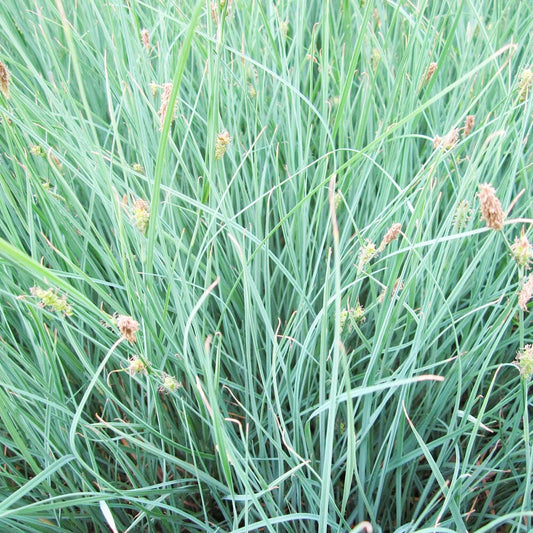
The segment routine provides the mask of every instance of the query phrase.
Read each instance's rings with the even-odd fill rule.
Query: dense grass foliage
[[[530,263],[533,220],[531,118],[533,4],[520,1],[235,0],[189,2],[182,0],[6,0],[0,3],[0,454],[0,528],[4,531],[181,531],[526,532],[532,530],[533,415],[527,346],[533,342]]]

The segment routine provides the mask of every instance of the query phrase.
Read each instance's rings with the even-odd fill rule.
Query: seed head
[[[341,332],[345,330],[350,333],[353,329],[353,323],[362,323],[367,319],[364,315],[365,311],[362,305],[358,302],[354,308],[347,308],[342,310],[340,316],[340,324]]]
[[[381,243],[377,250],[378,253],[381,253],[389,243],[397,239],[401,231],[402,225],[399,223],[394,223],[389,229],[384,236]]]
[[[172,376],[171,376],[163,372],[161,376],[162,384],[158,390],[162,393],[173,392],[177,390],[180,386],[179,382]]]
[[[147,372],[147,366],[145,362],[138,356],[134,356],[129,359],[129,365],[127,371],[131,377],[132,376],[142,373],[143,374]]]
[[[391,300],[393,299],[396,294],[404,288],[404,283],[399,279],[401,278],[397,278],[393,286],[391,294]],[[387,288],[388,287],[384,287],[378,299],[379,303],[383,303],[386,294]]]
[[[520,369],[520,374],[526,379],[530,379],[533,375],[533,344],[525,345],[523,350],[517,352],[516,363]]]
[[[279,22],[281,23],[279,27],[282,38],[286,39],[289,31],[289,21],[287,20]]]
[[[434,149],[441,148],[446,150],[450,150],[456,145],[459,140],[459,131],[457,128],[453,128],[448,134],[443,137],[437,136],[433,139],[433,143]]]
[[[217,136],[215,143],[215,157],[217,160],[222,158],[226,152],[228,147],[231,143],[232,140],[227,130],[222,130]]]
[[[141,40],[144,47],[147,51],[150,51],[151,46],[150,41],[150,36],[148,30],[145,28],[143,28],[140,33],[141,35]]]
[[[465,120],[465,124],[463,130],[463,137],[465,137],[469,135],[473,129],[473,128],[475,124],[475,115],[468,115]]]
[[[526,269],[529,269],[531,261],[533,258],[533,250],[529,241],[525,234],[524,229],[522,229],[521,236],[516,238],[513,245],[511,245],[511,249],[513,256],[518,264]]]
[[[147,228],[150,216],[149,208],[148,204],[145,200],[141,199],[137,199],[133,204],[133,213],[132,217],[134,225],[144,234]]]
[[[163,83],[163,92],[161,98],[161,103],[160,108],[158,112],[160,119],[160,131],[162,131],[166,115],[172,89],[172,83]],[[173,108],[172,113],[173,115],[171,120],[173,120],[175,111]]]
[[[127,340],[130,344],[134,344],[136,341],[136,333],[139,328],[139,323],[130,316],[122,315],[118,315],[116,318],[116,323],[122,337]]]
[[[67,296],[65,295],[60,296],[56,289],[51,288],[45,289],[37,286],[29,288],[31,295],[40,299],[39,305],[42,307],[49,307],[54,311],[63,314],[63,316],[71,316],[73,313],[71,306],[67,302]]]
[[[372,65],[372,69],[375,73],[379,65],[381,60],[381,56],[379,50],[380,49],[374,48],[372,50],[371,57]]]
[[[490,184],[486,183],[479,186],[479,195],[481,207],[481,217],[485,220],[487,227],[496,230],[501,230],[503,227],[504,215],[500,201],[496,196],[494,187]]]
[[[533,274],[530,274],[526,279],[519,294],[518,298],[518,302],[519,306],[524,312],[528,312],[527,304],[533,296]]]
[[[432,77],[436,71],[437,69],[437,63],[435,62],[431,62],[426,69],[423,76],[423,83],[427,83]]]
[[[364,246],[361,247],[358,254],[358,270],[360,271],[366,263],[368,263],[371,259],[377,252],[376,245],[370,240],[366,238]]]
[[[218,26],[218,7],[216,3],[217,2],[212,1],[210,4],[210,10],[212,19],[215,26]]]
[[[518,97],[521,102],[526,100],[533,84],[533,70],[529,69],[526,69],[521,73],[518,85]]]
[[[2,92],[6,99],[10,99],[9,81],[10,83],[10,74],[8,70],[4,63],[0,61],[0,92]]]
[[[42,147],[43,146],[37,145],[31,145],[30,148],[30,154],[34,156],[42,157],[46,157],[46,153]]]
[[[455,212],[454,217],[454,226],[456,230],[462,229],[470,218],[470,212],[471,214],[470,205],[468,200],[461,200],[458,205]]]
[[[334,195],[333,201],[335,210],[337,210],[341,207],[343,198],[342,194],[340,191],[336,191]]]

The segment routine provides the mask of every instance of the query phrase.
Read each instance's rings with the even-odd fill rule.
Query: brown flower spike
[[[166,115],[172,89],[172,83],[163,83],[163,92],[161,98],[161,104],[159,109],[158,114],[160,118],[160,131],[162,131]],[[173,108],[172,115],[174,115],[174,110]]]
[[[377,250],[378,253],[382,252],[388,244],[398,238],[401,231],[402,225],[399,223],[394,223],[389,229],[384,236],[381,243]]]
[[[481,207],[481,217],[485,220],[487,227],[496,230],[501,230],[503,227],[504,215],[501,204],[496,195],[494,187],[490,184],[486,183],[479,186],[479,195]]]
[[[527,312],[527,304],[529,300],[533,297],[533,275],[529,275],[524,284],[519,294],[518,301],[519,306],[523,311]]]
[[[143,28],[140,33],[141,35],[141,40],[144,48],[148,51],[150,51],[151,46],[150,41],[150,37],[149,33],[147,29]]]
[[[434,149],[441,148],[446,150],[450,150],[458,143],[459,139],[459,130],[456,128],[454,128],[443,137],[437,136],[433,139],[433,143]]]
[[[0,61],[0,92],[2,92],[4,96],[8,99],[10,98],[9,83],[10,79],[10,75],[4,63]]]
[[[424,74],[423,78],[423,82],[426,83],[430,80],[436,71],[437,69],[437,63],[435,62],[431,62],[427,68]]]
[[[122,315],[118,315],[116,319],[117,325],[122,337],[127,340],[130,344],[134,344],[136,341],[136,333],[139,328],[139,323],[130,316]]]
[[[463,130],[463,137],[465,137],[469,135],[472,131],[474,127],[475,123],[475,115],[468,115],[465,120],[465,124]]]

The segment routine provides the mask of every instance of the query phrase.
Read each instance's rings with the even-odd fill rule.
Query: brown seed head
[[[147,51],[150,51],[151,46],[150,41],[150,36],[148,30],[145,28],[143,28],[140,33],[141,35],[141,40],[144,47]]]
[[[487,227],[496,230],[501,230],[503,227],[504,215],[500,201],[496,196],[494,187],[487,183],[479,185],[479,195],[481,207],[481,217],[485,220]]]
[[[463,130],[463,137],[465,137],[469,135],[473,129],[473,128],[475,124],[475,115],[468,115],[465,120],[465,124]]]
[[[441,148],[446,150],[450,150],[456,145],[459,140],[459,131],[457,128],[453,128],[448,134],[443,137],[437,136],[433,139],[433,143],[434,149]]]
[[[122,337],[127,340],[131,344],[136,343],[136,333],[139,328],[139,323],[130,316],[122,315],[118,315],[116,318],[117,326],[120,332]]]
[[[8,70],[4,63],[0,61],[0,92],[2,92],[6,99],[10,99],[10,94],[9,87],[10,75]]]
[[[377,251],[379,253],[383,251],[388,244],[396,239],[400,233],[402,225],[399,223],[394,223],[389,229],[384,236]]]
[[[527,304],[529,300],[533,297],[533,274],[530,274],[524,283],[521,290],[519,294],[518,301],[519,306],[523,311],[527,312]]]
[[[160,108],[158,112],[160,119],[160,131],[162,131],[166,115],[172,89],[172,83],[163,83],[163,92],[161,98],[161,103]],[[174,116],[174,109],[172,112]]]
[[[423,77],[423,83],[427,83],[429,81],[436,71],[437,67],[437,63],[435,62],[431,62],[426,69],[426,70]]]
[[[393,286],[391,294],[391,300],[393,299],[397,292],[401,291],[404,287],[404,283],[399,279],[401,278],[397,278]],[[379,303],[383,303],[387,291],[387,287],[384,287],[379,297],[378,298]]]

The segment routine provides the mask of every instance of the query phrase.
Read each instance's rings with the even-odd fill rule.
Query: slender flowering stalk
[[[479,185],[479,195],[481,207],[481,217],[485,220],[487,227],[496,230],[501,230],[503,227],[504,215],[501,204],[496,195],[494,187],[487,183]]]

